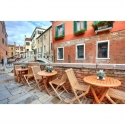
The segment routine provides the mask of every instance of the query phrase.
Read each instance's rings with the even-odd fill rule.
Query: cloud
[[[51,27],[51,22],[47,21],[5,21],[7,33],[8,35],[8,44],[14,44],[12,43],[16,42],[16,45],[24,45],[25,36],[26,34],[26,37],[30,38],[33,31],[34,31],[35,27],[45,28],[46,30],[50,25]]]

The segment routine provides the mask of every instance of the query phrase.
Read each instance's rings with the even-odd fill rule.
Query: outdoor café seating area
[[[39,65],[32,64],[32,65],[23,64],[23,65],[19,64],[15,64],[14,67],[14,73],[16,77],[17,81],[17,83],[22,84],[30,88],[32,87],[32,91],[33,90],[37,89],[40,93],[44,92],[48,97],[55,96],[60,102],[64,102],[61,104],[84,104],[86,100],[90,100],[86,103],[89,104],[124,104],[125,97],[125,93],[124,90],[118,89],[122,87],[123,81],[124,80],[119,80],[116,74],[114,78],[112,74],[108,74],[109,70],[112,71],[117,72],[117,70],[112,69],[112,70],[107,68],[102,70],[102,68],[97,68],[97,65],[91,65],[89,66],[90,70],[86,67],[81,68],[83,67],[74,64],[73,66],[66,64],[63,67],[57,64],[52,63],[54,64],[48,65],[47,64]],[[61,95],[66,95],[70,97],[69,99],[65,98]],[[92,67],[96,66],[95,67],[95,68]],[[89,72],[86,71],[89,70]],[[91,73],[90,71],[91,68]]]

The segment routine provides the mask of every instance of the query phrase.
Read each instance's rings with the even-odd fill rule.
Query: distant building
[[[25,47],[26,53],[26,57],[32,57],[34,53],[33,52],[31,48],[32,48],[32,42],[31,38],[26,38],[26,35],[25,38]]]
[[[21,45],[17,46],[16,47],[16,57],[23,58],[25,58],[26,54],[25,53],[25,46],[19,46]]]
[[[40,36],[36,38],[37,40],[36,44],[37,48],[37,55],[40,57],[48,59],[52,61],[53,54],[52,49],[52,26],[51,26],[43,32]]]
[[[8,45],[7,47],[8,43],[8,38],[7,40],[8,36],[6,30],[5,22],[4,21],[0,21],[0,62],[2,58],[5,59],[8,57]]]
[[[31,40],[32,42],[31,48],[34,53],[35,56],[37,53],[37,47],[36,38],[46,30],[44,28],[40,28],[36,27],[33,32],[31,36]]]
[[[8,44],[8,57],[12,57],[16,55],[16,43],[14,41],[14,44]]]

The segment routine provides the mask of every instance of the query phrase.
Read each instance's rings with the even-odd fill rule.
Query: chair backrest
[[[28,74],[31,74],[29,75],[33,74],[32,68],[31,67],[33,66],[28,66],[29,70],[28,69]]]
[[[20,66],[22,65],[14,65],[15,73],[16,77],[18,75],[18,71],[15,70],[22,67]]]
[[[40,66],[32,66],[31,69],[32,67],[33,74],[36,82],[39,82],[37,81],[43,78],[39,75],[37,73],[41,71]]]
[[[72,68],[65,70],[66,73],[72,88],[73,88],[78,84],[79,84],[76,77]]]
[[[64,83],[65,83],[67,79],[67,75],[68,74],[64,73],[61,78],[61,82]]]

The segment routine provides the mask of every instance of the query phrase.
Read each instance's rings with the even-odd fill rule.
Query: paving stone
[[[57,98],[59,97],[55,97],[50,101],[54,104],[57,104],[62,101],[59,99]]]
[[[74,98],[74,94],[72,93],[68,93],[66,97],[70,99]]]
[[[9,90],[3,90],[5,91],[0,91],[0,101],[7,98],[11,96],[11,94],[7,91]]]
[[[62,101],[58,104],[68,104],[64,101]]]
[[[21,93],[26,93],[21,89],[23,88],[18,88],[20,89],[16,89],[15,91],[10,92],[13,96]]]
[[[0,100],[0,104],[7,104],[8,103],[8,99],[5,99],[1,101]]]
[[[26,94],[23,92],[21,92],[17,94],[8,98],[9,101],[11,101],[16,99]]]
[[[31,104],[43,104],[38,100],[36,100],[30,103]]]
[[[5,86],[0,85],[0,91],[2,91],[6,90]]]
[[[67,103],[72,99],[66,98],[65,98],[64,101],[66,103]],[[74,102],[70,103],[70,104],[74,104],[72,103]]]
[[[13,86],[15,87],[8,88],[8,89],[10,92],[18,90],[20,88],[17,86]]]
[[[62,96],[60,97],[66,98],[68,95],[68,93],[65,93],[65,92],[59,96]]]
[[[47,94],[45,94],[45,95],[39,98],[39,102],[40,100],[43,104],[44,103],[52,98],[52,96],[50,96]]]
[[[27,98],[26,98],[24,102],[26,103],[24,104],[28,104],[37,99],[38,99],[38,96],[34,95],[33,97],[33,95],[31,96]]]
[[[26,95],[20,97],[12,101],[8,102],[8,104],[15,104],[21,101],[26,99],[27,98],[31,96],[30,94],[26,94]]]

